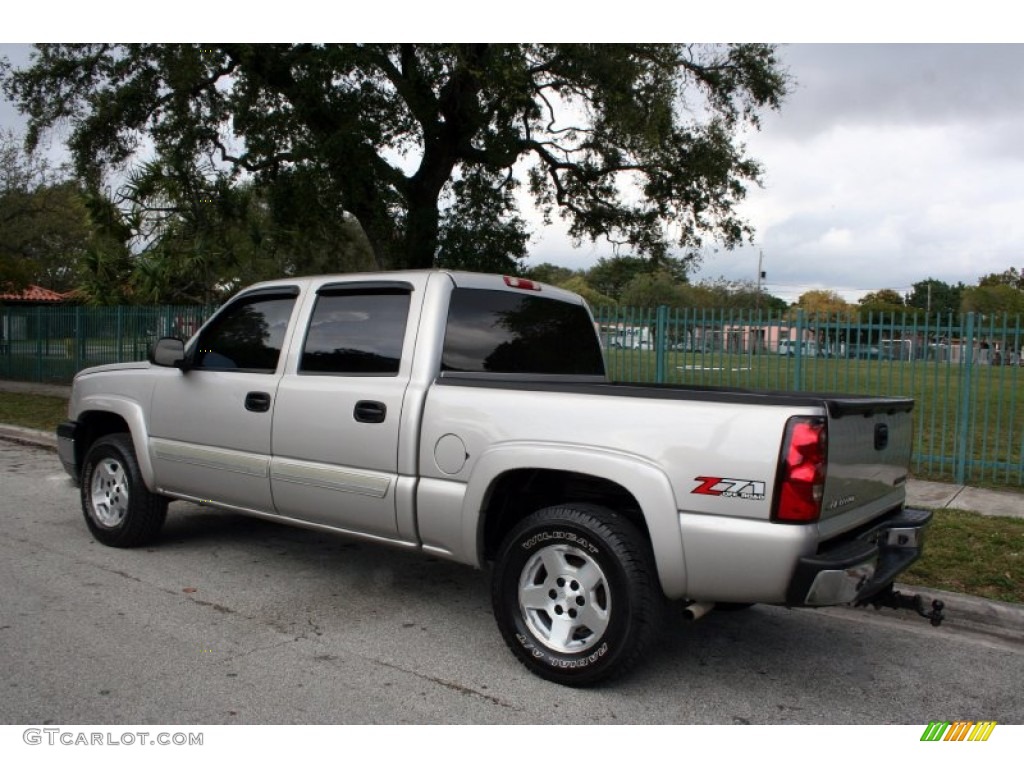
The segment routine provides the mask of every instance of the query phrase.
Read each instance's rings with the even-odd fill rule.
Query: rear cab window
[[[585,306],[529,293],[459,287],[454,289],[451,297],[441,363],[441,373],[532,375],[566,375],[604,378],[605,372],[604,362],[593,321]]]

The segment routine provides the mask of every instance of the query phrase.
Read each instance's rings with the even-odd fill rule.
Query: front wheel
[[[166,517],[168,502],[166,498],[149,492],[144,484],[130,435],[119,433],[101,437],[89,449],[83,467],[81,490],[81,500],[85,520],[93,536],[102,543],[114,547],[128,547],[141,546],[152,542],[158,535]]]
[[[545,679],[571,686],[588,686],[625,672],[644,654],[659,627],[663,601],[648,544],[635,526],[614,511],[590,505],[570,505],[545,508],[524,519],[508,534],[496,561],[492,584],[492,600],[498,627],[513,653],[532,672]]]

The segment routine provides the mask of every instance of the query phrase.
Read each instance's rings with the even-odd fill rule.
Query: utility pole
[[[764,279],[766,273],[762,270],[763,260],[763,250],[759,249],[759,255],[757,273],[757,286],[755,298],[755,312],[758,318],[760,324],[760,304],[762,280]],[[763,330],[759,330],[756,344],[754,345],[755,351],[760,351],[763,346],[766,346],[767,342]]]
[[[755,310],[759,312],[760,306],[761,289],[762,281],[765,277],[766,273],[762,270],[763,260],[763,250],[759,249],[759,256],[757,272],[757,285],[755,301]]]

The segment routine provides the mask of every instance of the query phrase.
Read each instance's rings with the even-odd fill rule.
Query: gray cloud
[[[927,277],[972,284],[982,275],[1024,264],[1024,224],[1019,223],[1024,205],[1024,45],[796,45],[782,48],[782,57],[799,84],[780,112],[764,122],[763,131],[748,138],[750,153],[765,165],[766,188],[752,191],[742,209],[757,228],[757,244],[766,254],[769,290],[792,301],[810,287],[834,288],[853,300],[869,289],[904,288]],[[756,274],[756,249],[746,248],[732,254],[717,254],[706,259],[702,275],[744,279]]]
[[[968,125],[1019,117],[1024,111],[1024,45],[845,44],[841,45],[797,45],[783,47],[782,55],[797,82],[794,93],[779,115],[772,118],[770,128],[780,134],[801,137],[843,126]]]

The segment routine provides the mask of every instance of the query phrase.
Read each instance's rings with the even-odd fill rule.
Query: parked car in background
[[[816,341],[808,341],[798,342],[794,340],[783,340],[779,342],[777,351],[779,355],[793,357],[799,351],[802,356],[807,357],[817,357],[819,353]]]

